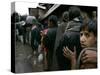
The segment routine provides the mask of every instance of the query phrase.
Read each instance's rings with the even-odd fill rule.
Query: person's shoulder
[[[62,38],[64,39],[68,39],[68,35],[69,37],[68,33],[70,32],[64,32]]]

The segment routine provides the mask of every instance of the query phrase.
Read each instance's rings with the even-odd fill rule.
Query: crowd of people
[[[96,11],[91,12],[92,14],[91,16],[90,13],[83,11],[78,7],[74,6],[71,6],[68,11],[65,11],[62,15],[62,21],[58,26],[58,19],[56,15],[51,15],[48,17],[47,28],[44,28],[42,24],[38,22],[38,21],[35,17],[31,17],[31,21],[29,22],[27,21],[27,17],[25,21],[20,23],[21,25],[20,27],[19,23],[16,23],[16,29],[18,29],[16,33],[16,41],[17,39],[18,41],[18,37],[17,35],[22,35],[23,37],[23,42],[24,44],[29,43],[31,46],[33,50],[34,53],[34,50],[37,54],[38,52],[38,48],[43,54],[43,61],[42,61],[44,65],[44,71],[51,71],[64,70],[81,69],[86,69],[97,68],[97,15]]]

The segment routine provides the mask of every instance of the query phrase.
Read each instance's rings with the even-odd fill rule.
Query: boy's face
[[[81,47],[83,48],[92,47],[96,46],[96,43],[97,39],[95,35],[94,36],[93,32],[89,32],[86,30],[82,30],[80,33],[80,39]]]

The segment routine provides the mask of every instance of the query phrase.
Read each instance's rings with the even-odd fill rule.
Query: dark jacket
[[[48,28],[48,31],[45,39],[47,40],[45,40],[46,44],[47,49],[48,47],[47,55],[48,67],[49,70],[51,70],[52,60],[53,62],[53,55],[55,42],[56,37],[57,27],[52,27],[54,28]]]
[[[63,47],[65,46],[66,48],[66,46],[71,50],[73,50],[75,45],[77,52],[77,58],[79,54],[81,49],[80,48],[80,27],[81,23],[78,21],[72,20],[74,21],[71,21],[69,22],[67,27],[66,30],[66,31],[62,37],[59,43],[59,45],[56,51],[57,57],[59,68],[61,70],[70,70],[71,68],[71,64],[70,60],[66,59],[63,54]]]
[[[33,50],[36,50],[37,49],[39,44],[40,44],[40,32],[38,28],[37,27],[32,30],[31,31],[31,45]]]

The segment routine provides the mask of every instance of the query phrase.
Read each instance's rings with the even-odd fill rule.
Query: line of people
[[[36,18],[33,18],[30,23],[25,24],[25,28],[27,33],[28,34],[24,36],[31,36],[30,43],[31,46],[34,52],[35,50],[38,54],[38,50],[39,48],[41,53],[42,52],[43,53],[43,57],[44,71],[52,71],[63,70],[80,69],[97,68],[97,19],[96,15],[89,16],[88,12],[85,12],[81,11],[79,7],[73,6],[69,8],[69,10],[64,12],[62,16],[63,17],[62,21],[58,26],[58,19],[56,15],[52,15],[48,17],[48,28],[44,29],[42,28],[40,24]],[[97,13],[92,12],[95,14]]]
[[[44,37],[43,35],[42,42],[40,43],[45,46],[46,52],[45,54],[46,58],[47,69],[45,70],[50,71],[63,70],[80,69],[97,68],[97,25],[96,16],[94,20],[93,16],[89,17],[89,14],[85,12],[84,13],[81,13],[81,10],[77,7],[74,6],[69,8],[68,12],[64,13],[67,16],[63,17],[66,18],[66,21],[59,26],[57,24],[57,17],[55,15],[51,15],[48,19],[48,30]]]

